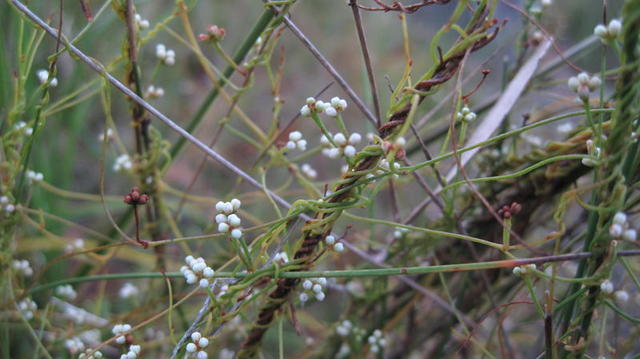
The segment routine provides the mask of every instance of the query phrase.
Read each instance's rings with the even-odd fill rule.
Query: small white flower
[[[203,278],[204,279],[200,279],[199,284],[200,287],[203,288],[207,288],[209,285],[209,281],[207,279]]]
[[[301,132],[298,131],[294,131],[289,134],[289,140],[286,145],[287,148],[292,150],[296,148],[300,149],[301,151],[305,151],[306,149],[307,142],[303,137]]]
[[[302,164],[301,169],[302,172],[308,177],[312,179],[315,179],[317,176],[317,171],[310,166],[309,164],[305,163],[306,164]]]
[[[192,343],[188,343],[186,347],[186,351],[190,353],[194,353],[197,349],[197,348],[196,344]]]
[[[309,297],[307,293],[300,293],[299,296],[299,300],[302,302],[307,302],[309,299]]]
[[[311,111],[308,105],[304,105],[300,110],[300,112],[301,116],[306,117],[310,117],[311,113]]]
[[[116,336],[116,340],[115,340],[117,344],[121,344],[125,343],[126,339],[124,334],[132,329],[131,325],[127,324],[116,324],[112,329],[112,333]]]
[[[218,231],[222,233],[225,233],[229,231],[229,227],[230,228],[228,224],[223,222],[218,224]]]
[[[613,221],[614,224],[619,224],[617,225],[623,226],[625,225],[627,221],[627,217],[625,213],[623,212],[617,212],[614,216],[612,221]]]
[[[339,146],[343,146],[347,144],[347,140],[344,134],[340,133],[336,133],[333,137],[334,142]]]
[[[216,215],[215,218],[216,223],[226,223],[228,220],[226,215],[222,213],[220,213]]]
[[[141,29],[145,29],[149,27],[150,24],[148,20],[142,18],[140,14],[135,14],[134,18],[135,20],[136,25]]]
[[[84,351],[86,352],[80,354],[78,358],[79,359],[99,359],[103,358],[103,354],[99,351],[94,351],[91,349],[88,349]],[[91,352],[93,351],[93,355],[89,355],[90,351]]]
[[[334,250],[338,252],[343,252],[344,250],[344,246],[342,242],[339,242],[334,245]]]
[[[349,136],[348,143],[352,145],[360,144],[362,137],[359,133],[355,132]]]
[[[626,303],[629,299],[629,295],[627,291],[621,290],[619,290],[614,293],[615,300],[621,303]]]
[[[197,354],[197,359],[206,359],[208,358],[208,354],[204,351],[199,351]]]
[[[168,50],[164,44],[157,44],[156,47],[156,56],[160,61],[162,63],[168,66],[171,66],[175,64],[175,51],[170,49],[169,48]]]
[[[325,237],[325,241],[327,245],[333,245],[335,242],[336,241],[335,236],[331,235],[329,235]]]
[[[211,278],[212,277],[215,275],[215,272],[212,268],[208,267],[204,267],[206,268],[202,271],[202,275],[207,278]]]
[[[327,116],[332,117],[336,117],[338,113],[336,109],[333,107],[327,107],[324,112]]]
[[[36,303],[30,298],[26,298],[24,299],[18,303],[18,308],[19,310],[26,320],[30,320],[34,318],[34,313],[38,308]]]
[[[355,156],[355,155],[357,151],[355,147],[351,145],[348,145],[344,147],[344,155],[349,158]]]
[[[241,219],[235,214],[230,214],[227,218],[228,224],[234,227],[235,227],[239,226],[241,223]]]
[[[321,292],[317,293],[315,295],[316,300],[321,301],[323,301],[325,298],[325,293]]]
[[[609,231],[610,235],[614,238],[618,238],[619,237],[623,234],[624,230],[622,226],[616,223],[614,223],[609,227]]]
[[[232,238],[237,239],[241,238],[242,236],[242,232],[241,230],[236,228],[231,231],[231,234]]]
[[[311,280],[307,279],[303,282],[303,285],[302,285],[305,290],[310,290],[313,286],[313,284]]]
[[[85,349],[84,343],[82,341],[79,337],[73,337],[70,339],[65,340],[65,348],[72,354],[74,354],[81,351]]]
[[[550,7],[548,6],[552,5],[552,0],[541,0],[541,5],[544,7]]]
[[[234,211],[238,211],[240,209],[241,205],[241,201],[239,199],[235,198],[233,198],[230,202]]]
[[[120,289],[118,293],[119,297],[123,299],[125,299],[133,297],[138,295],[140,291],[139,288],[130,282],[126,282]]]
[[[21,274],[27,277],[29,277],[33,275],[33,269],[32,269],[28,260],[13,260],[12,265],[12,266],[16,271],[21,272]]]
[[[133,163],[130,158],[128,154],[123,154],[116,158],[116,159],[113,166],[113,170],[116,172],[124,172],[129,171],[133,168]]]
[[[149,85],[145,93],[145,97],[152,99],[159,98],[163,96],[164,96],[164,89],[160,87],[156,87],[153,85]]]
[[[635,229],[626,229],[622,235],[622,237],[623,239],[629,241],[636,241],[637,237],[637,233]]]
[[[76,292],[71,285],[62,285],[57,287],[56,286],[55,293],[56,295],[63,298],[67,300],[73,300],[77,297],[77,293]]]
[[[45,84],[49,78],[49,74],[48,70],[42,69],[38,70],[36,74],[40,83]],[[57,78],[53,77],[49,83],[49,86],[53,87],[57,87],[58,82]]]
[[[606,280],[600,284],[600,288],[602,292],[606,294],[610,294],[613,293],[614,289],[612,281]]]

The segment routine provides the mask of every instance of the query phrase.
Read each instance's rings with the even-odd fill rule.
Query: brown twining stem
[[[389,5],[385,4],[382,0],[374,0],[380,7],[375,8],[373,7],[368,7],[360,5],[355,5],[360,9],[368,11],[382,11],[386,12],[393,11],[397,11],[405,13],[413,13],[425,6],[437,4],[441,5],[449,3],[452,0],[422,0],[421,2],[408,5],[404,5],[398,1],[393,1],[393,5]]]
[[[470,91],[466,95],[462,96],[462,100],[463,102],[467,102],[470,97],[480,88],[486,79],[489,74],[491,73],[490,69],[481,69],[482,77],[476,86]]]
[[[140,223],[137,205],[145,205],[148,203],[149,197],[147,194],[141,194],[138,187],[133,187],[130,192],[124,198],[123,202],[132,206],[133,206],[133,210],[135,219],[136,229],[136,241],[145,248],[147,248],[149,244],[148,242],[140,239]]]
[[[249,330],[248,335],[237,355],[237,359],[250,358],[255,356],[262,339],[276,315],[287,301],[299,283],[300,278],[282,278],[278,280],[276,288],[268,296],[266,302],[259,312],[258,317]],[[300,265],[296,271],[304,271],[309,269],[317,258],[314,254],[320,242],[331,232],[334,223],[340,215],[340,210],[334,211],[318,211],[312,220],[308,221],[303,231],[301,247],[294,253],[294,261]],[[420,82],[415,86],[414,90],[427,92],[433,87],[449,80],[456,72],[467,51],[471,52],[480,49],[493,40],[497,34],[499,27],[491,34],[471,45],[469,49],[464,50],[445,59],[438,65],[430,79]],[[361,157],[359,162],[354,165],[352,170],[343,175],[343,179],[333,192],[338,193],[326,201],[330,204],[338,204],[352,199],[355,191],[355,183],[363,177],[362,173],[365,173],[375,167],[384,154],[381,150],[380,152]],[[378,132],[383,141],[393,135],[405,122],[412,105],[408,102],[404,107],[391,115],[387,123],[379,127]],[[483,23],[473,26],[472,32],[483,26],[485,31],[496,22]],[[420,96],[420,102],[426,97]]]

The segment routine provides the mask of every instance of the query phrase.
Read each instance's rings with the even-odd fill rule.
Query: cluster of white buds
[[[138,295],[140,291],[138,287],[133,284],[129,282],[126,282],[120,289],[118,293],[118,294],[120,298],[125,299],[136,296]]]
[[[306,104],[300,109],[300,114],[305,117],[310,117],[314,113],[323,113],[331,117],[336,117],[338,113],[343,111],[347,108],[347,104],[346,100],[337,97],[333,97],[330,102],[324,102],[320,100],[317,100],[313,97],[308,97],[306,100]]]
[[[594,35],[600,38],[602,42],[607,43],[605,42],[613,41],[620,35],[622,28],[622,24],[619,20],[615,19],[609,22],[608,26],[601,24],[597,25],[594,29]]]
[[[324,290],[327,284],[327,279],[323,277],[319,278],[307,279],[303,282],[302,286],[305,291],[299,295],[300,301],[304,303],[310,299],[308,292],[314,296],[316,300],[321,301],[325,300],[325,295]]]
[[[18,303],[18,309],[27,321],[34,317],[34,313],[38,308],[36,303],[30,298],[26,298],[24,299]]]
[[[344,246],[342,242],[336,241],[336,240],[335,236],[331,235],[327,235],[324,240],[326,245],[330,248],[331,248],[337,252],[343,252],[344,250]]]
[[[81,238],[77,238],[72,241],[72,242],[65,245],[64,248],[64,252],[68,254],[73,252],[80,251],[85,249],[84,242],[85,241]]]
[[[333,97],[330,102],[330,106],[326,107],[324,111],[325,114],[330,117],[335,117],[339,114],[337,113],[344,111],[347,107],[347,101],[338,97]]]
[[[410,231],[409,229],[402,227],[396,227],[393,234],[394,238],[399,239],[403,237],[404,235]]]
[[[208,266],[202,257],[197,258],[197,259],[190,255],[185,258],[185,262],[189,265],[180,267],[180,271],[184,276],[188,284],[193,284],[198,283],[200,287],[205,288],[209,287],[209,279],[213,277],[215,273],[213,269]]]
[[[552,0],[541,0],[541,5],[544,7],[548,7],[552,5]]]
[[[49,71],[45,69],[40,69],[42,70],[38,70],[36,74],[40,83],[45,84],[49,78]],[[49,83],[49,86],[54,87],[56,87],[58,83],[57,77],[53,77]]]
[[[594,91],[600,87],[602,83],[601,79],[596,75],[590,77],[587,73],[583,72],[575,76],[569,78],[568,82],[568,86],[573,92],[577,93],[580,100],[585,101],[589,101],[589,92]]]
[[[119,156],[118,156],[114,162],[113,169],[116,172],[123,172],[130,171],[133,167],[133,163],[129,155],[127,154],[123,154]]]
[[[141,345],[130,345],[127,353],[120,356],[120,359],[137,359],[139,354],[140,354],[141,349]]]
[[[13,260],[12,265],[12,266],[15,271],[20,273],[24,276],[29,277],[33,275],[33,269],[32,269],[28,260]]]
[[[346,337],[350,334],[353,328],[353,324],[348,320],[344,320],[336,327],[336,331],[339,336]]]
[[[147,19],[143,19],[141,15],[139,14],[135,14],[134,18],[136,26],[140,29],[144,29],[148,28],[150,24],[148,20]]]
[[[34,183],[35,182],[39,182],[43,180],[43,174],[32,170],[28,170],[26,174],[30,184]]]
[[[519,276],[525,275],[536,270],[536,265],[534,264],[526,264],[526,265],[514,267],[512,271],[514,275]]]
[[[173,66],[175,63],[175,51],[171,49],[167,49],[165,45],[163,44],[157,44],[156,47],[156,56],[160,61],[162,63],[168,66]]]
[[[291,150],[297,148],[302,151],[306,151],[307,142],[303,137],[302,133],[299,131],[294,131],[288,134],[290,135],[288,136],[289,140],[286,144],[286,147]]]
[[[160,87],[156,87],[153,85],[149,85],[145,93],[145,97],[151,99],[159,98],[163,96],[164,96],[164,89]]]
[[[66,340],[64,345],[67,350],[72,354],[74,354],[81,351],[85,349],[84,343],[82,341],[79,337],[74,337]]]
[[[612,224],[609,228],[609,232],[612,237],[616,239],[621,238],[625,240],[632,241],[636,241],[637,237],[637,233],[635,229],[629,227],[626,214],[622,212],[618,212],[613,216]]]
[[[206,359],[208,356],[204,349],[208,346],[209,342],[207,338],[202,336],[200,332],[195,332],[191,334],[192,343],[187,344],[186,349],[187,352],[192,354],[198,359]]]
[[[325,156],[334,159],[343,155],[349,158],[354,156],[357,152],[357,150],[355,146],[361,142],[362,136],[358,133],[354,131],[348,138],[342,133],[337,133],[332,135],[333,141],[338,147],[334,147],[329,139],[324,135],[322,135],[320,141],[323,148],[321,153]]]
[[[218,225],[218,231],[222,233],[230,233],[232,238],[238,239],[242,237],[242,231],[240,228],[241,220],[237,213],[241,205],[241,201],[235,198],[228,202],[218,201],[215,207],[217,212],[215,220]]]
[[[71,285],[67,284],[68,285],[63,285],[55,287],[55,294],[58,296],[67,300],[73,300],[77,297],[77,293],[76,292]]]
[[[22,121],[18,121],[14,127],[14,130],[21,132],[23,132],[24,135],[29,136],[33,134],[33,129],[32,127],[28,127],[26,122]]]
[[[8,214],[9,214],[15,211],[16,208],[14,204],[9,202],[11,201],[9,199],[7,196],[1,196],[0,199],[0,205],[2,208],[2,210]]]
[[[305,163],[301,165],[301,170],[303,174],[312,179],[314,179],[316,178],[318,173],[317,172],[312,166],[306,163]]]
[[[107,128],[106,133],[107,142],[108,141],[110,141],[113,137],[114,132],[112,128]],[[104,142],[105,138],[105,132],[101,132],[98,136],[98,141],[100,142]]]
[[[590,157],[581,159],[583,165],[590,167],[594,167],[598,165],[602,154],[601,148],[595,145],[591,139],[587,139],[586,144],[587,152]]]
[[[459,113],[458,111],[457,114],[457,120],[467,122],[473,122],[477,117],[476,113],[472,112],[467,106],[464,106]]]
[[[116,324],[112,329],[112,333],[117,336],[116,337],[115,342],[118,344],[124,344],[126,341],[125,333],[131,330],[132,328],[133,327],[129,324]]]
[[[376,353],[380,352],[380,351],[386,344],[386,340],[382,334],[382,330],[376,329],[371,336],[369,336],[367,340],[369,344],[371,352]]]
[[[91,349],[87,349],[85,352],[80,354],[78,358],[79,359],[99,359],[103,358],[103,354],[99,351],[94,351],[93,354],[89,355],[92,351]]]
[[[279,264],[285,264],[289,262],[289,260],[288,256],[286,252],[279,252],[274,256],[273,261]]]

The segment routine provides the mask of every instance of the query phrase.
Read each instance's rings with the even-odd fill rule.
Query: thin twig
[[[380,128],[381,122],[381,116],[379,100],[378,99],[377,88],[370,58],[367,44],[357,2],[357,0],[350,0],[349,5],[351,6],[361,48],[369,82],[371,89],[371,94],[377,121],[376,126]]]

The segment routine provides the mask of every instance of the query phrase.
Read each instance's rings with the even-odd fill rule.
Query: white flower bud
[[[218,224],[218,231],[222,233],[225,233],[229,231],[229,227],[230,228],[228,224],[223,222]]]
[[[311,113],[311,111],[308,105],[304,105],[300,110],[300,115],[304,117],[310,117]]]
[[[312,290],[317,293],[323,292],[322,291],[322,286],[319,284],[315,284],[314,286],[313,284]]]
[[[309,105],[315,103],[316,101],[314,97],[309,97],[306,99],[306,103]]]
[[[637,237],[637,233],[635,229],[629,229],[623,232],[622,237],[624,240],[631,241],[636,241]]]
[[[628,301],[629,297],[629,293],[623,290],[619,290],[614,293],[615,299],[617,301],[621,303],[625,303]]]
[[[344,251],[344,247],[343,243],[339,242],[334,245],[334,250],[338,252],[342,252]]]
[[[239,199],[235,198],[230,201],[230,202],[232,206],[235,211],[239,210],[239,209],[241,206],[241,201]]]
[[[166,58],[167,54],[165,45],[163,44],[157,44],[156,47],[156,56],[157,58],[162,60]]]
[[[289,140],[293,141],[297,141],[301,139],[302,139],[302,133],[298,131],[294,131],[290,133],[289,134]]]
[[[610,235],[614,238],[618,238],[619,237],[623,234],[624,230],[622,226],[616,223],[614,223],[609,227],[609,231]]]
[[[220,201],[216,203],[215,207],[218,212],[223,212],[224,210],[224,202]]]
[[[200,348],[204,348],[208,346],[209,342],[209,341],[205,336],[198,341],[198,345]]]
[[[592,76],[594,77],[591,77],[588,83],[588,86],[591,91],[593,91],[600,87],[602,82],[601,83],[601,79],[597,76]]]
[[[296,143],[292,141],[288,141],[286,144],[286,148],[290,150],[292,150],[296,148]]]
[[[612,282],[608,280],[604,280],[600,285],[600,288],[602,292],[606,294],[610,294],[613,293],[614,288]]]
[[[310,280],[306,279],[303,283],[303,287],[305,290],[309,290],[313,287],[313,283]]]
[[[208,267],[206,267],[203,271],[203,276],[207,278],[210,278],[214,276],[215,272],[212,268]]]
[[[186,351],[190,353],[194,353],[197,349],[197,348],[196,344],[192,343],[188,343],[186,347]]]
[[[236,227],[240,225],[241,223],[241,219],[235,214],[230,214],[227,219],[228,219],[228,222],[231,226]]]
[[[329,235],[325,237],[325,240],[326,244],[331,245],[333,245],[335,242],[335,237],[333,235]]]
[[[582,73],[578,74],[577,78],[581,86],[582,85],[588,85],[588,82],[590,78],[588,74],[585,72],[580,72]]]
[[[613,223],[622,226],[627,222],[627,217],[625,213],[623,212],[618,212],[614,215],[613,219]]]
[[[236,228],[231,231],[231,234],[232,238],[237,239],[241,238],[242,236],[242,232],[241,230]]]
[[[299,298],[300,301],[303,302],[304,302],[308,301],[309,297],[308,294],[304,293],[300,293]]]
[[[354,132],[349,136],[348,143],[355,145],[360,143],[362,139],[362,136],[358,133]]]
[[[323,301],[325,298],[325,294],[322,292],[318,292],[320,293],[316,293],[315,296],[316,300],[321,301]]]
[[[216,223],[222,223],[227,222],[227,216],[225,214],[221,213],[219,214],[217,214],[215,218]]]
[[[577,77],[570,77],[568,81],[568,86],[573,92],[577,92],[580,85],[580,83]]]
[[[306,150],[307,142],[306,140],[302,139],[297,142],[297,146],[299,150],[304,151]]]
[[[608,32],[607,27],[601,24],[598,24],[594,29],[594,35],[602,39],[604,39],[606,36],[607,38]]]
[[[355,147],[351,145],[347,145],[344,149],[344,152],[345,156],[349,157],[353,157],[356,153],[357,151]]]
[[[234,212],[234,208],[232,204],[229,202],[225,202],[224,205],[224,213],[229,214],[233,212]]]
[[[207,288],[209,286],[209,282],[208,280],[203,278],[204,279],[200,279],[199,284],[200,287],[203,288]]]
[[[324,287],[327,283],[327,279],[325,277],[321,277],[316,279],[317,283]]]
[[[607,30],[610,37],[614,38],[620,35],[622,28],[622,24],[619,20],[613,19],[615,20],[611,20],[608,26]]]
[[[336,117],[338,113],[337,114],[337,110],[333,107],[327,107],[324,111],[325,114],[330,117]]]
[[[195,342],[199,341],[202,337],[201,333],[199,332],[194,332],[191,334],[191,338],[193,342]]]

